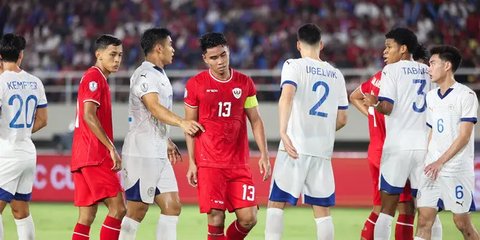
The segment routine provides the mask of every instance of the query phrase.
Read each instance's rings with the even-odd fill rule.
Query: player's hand
[[[262,156],[259,161],[258,163],[259,165],[260,172],[263,176],[263,181],[266,181],[271,175],[271,167],[270,162],[268,156]]]
[[[171,164],[174,164],[179,161],[182,161],[182,158],[178,148],[175,143],[174,144],[169,137],[168,142],[167,151],[169,162],[170,160]]]
[[[114,147],[111,151],[110,149],[110,156],[113,162],[113,167],[110,169],[116,172],[120,170],[121,170],[122,166],[122,161],[120,156],[115,148]]]
[[[440,171],[443,166],[443,163],[437,160],[437,161],[434,162],[429,164],[424,168],[424,172],[426,176],[432,178],[430,179],[436,180]]]
[[[363,104],[367,106],[374,106],[378,101],[378,100],[377,96],[370,94],[365,94],[363,100]]]
[[[285,149],[287,153],[291,158],[296,159],[298,158],[298,154],[296,149],[291,141],[291,140],[287,134],[281,134],[281,139],[285,148]]]
[[[199,123],[197,121],[191,120],[182,120],[180,124],[180,126],[183,130],[186,133],[191,136],[193,136],[199,131],[205,132],[205,130],[203,126]]]
[[[189,184],[190,185],[193,187],[197,187],[197,168],[195,164],[190,163],[189,166],[186,177]]]

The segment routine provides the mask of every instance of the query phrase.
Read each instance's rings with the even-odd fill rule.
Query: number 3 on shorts
[[[243,191],[242,198],[243,200],[252,201],[254,201],[255,192],[255,188],[256,187],[252,186],[246,184],[243,184],[242,189],[243,187]]]

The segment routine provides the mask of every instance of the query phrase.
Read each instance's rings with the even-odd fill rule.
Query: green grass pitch
[[[31,212],[35,222],[37,240],[57,240],[71,239],[72,230],[77,218],[77,210],[72,204],[64,203],[33,203],[31,206]],[[333,208],[332,213],[335,229],[335,239],[359,239],[359,234],[365,220],[369,213],[370,209],[337,208]],[[291,207],[286,209],[284,218],[285,222],[284,239],[315,239],[315,228],[311,209],[307,207]],[[188,205],[183,207],[178,226],[178,239],[181,240],[185,239],[194,240],[206,239],[206,216],[199,213],[197,206],[192,206]],[[158,207],[152,205],[151,208],[138,230],[137,239],[142,240],[155,239],[155,232],[156,224],[159,213]],[[461,235],[456,229],[452,221],[451,212],[445,212],[440,214],[443,226],[444,239],[462,239]],[[3,220],[5,235],[5,240],[16,240],[16,228],[8,206],[3,213]],[[265,208],[263,205],[260,209],[257,224],[250,234],[247,239],[264,239],[263,233],[265,225]],[[107,211],[105,206],[99,206],[99,210],[97,214],[97,218],[91,230],[91,240],[99,240],[99,229]],[[480,229],[480,212],[472,213],[472,218],[477,229]],[[230,224],[234,216],[233,214],[227,214],[226,225]]]

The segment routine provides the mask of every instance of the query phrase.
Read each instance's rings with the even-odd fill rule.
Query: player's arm
[[[371,106],[373,107],[379,112],[385,115],[389,115],[392,112],[394,104],[389,101],[381,98],[379,99],[378,97],[370,94],[365,94],[364,100],[364,104],[367,106]]]
[[[112,141],[108,137],[99,120],[96,114],[97,108],[98,110],[98,106],[95,102],[89,101],[84,101],[84,108],[83,119],[88,127],[105,147],[109,150],[114,165],[111,169],[117,171],[121,169],[121,159]]]
[[[157,92],[152,92],[146,94],[142,96],[142,101],[148,110],[155,118],[163,123],[174,126],[181,127],[186,134],[193,135],[199,130],[204,131],[204,128],[197,122],[193,120],[185,120],[180,117],[171,111],[160,104]]]
[[[281,95],[279,99],[279,126],[280,136],[286,151],[289,156],[295,159],[298,158],[298,153],[291,140],[287,133],[288,124],[292,109],[293,101],[296,91],[296,86],[291,84],[283,84],[281,91]]]
[[[350,101],[363,115],[368,116],[368,106],[364,105],[363,99],[364,97],[364,95],[361,90],[361,87],[359,86],[350,94],[349,99]]]
[[[347,111],[342,109],[337,111],[336,126],[336,131],[340,130],[342,128],[346,125],[347,121]]]
[[[197,168],[195,162],[195,156],[194,154],[195,150],[194,141],[194,137],[188,134],[185,134],[187,150],[188,152],[189,165],[187,173],[187,180],[190,185],[194,187],[198,186],[197,185]],[[193,108],[189,106],[186,105],[184,106],[185,110],[185,119],[188,120],[192,120],[197,121],[198,119],[198,108]]]
[[[245,108],[246,115],[250,122],[255,141],[260,152],[261,156],[259,162],[260,173],[263,174],[263,181],[267,180],[271,174],[271,166],[270,164],[266,138],[263,120],[261,118],[257,107]],[[254,95],[255,100],[256,102],[256,98]]]
[[[438,159],[438,160],[426,166],[424,170],[426,174],[431,176],[435,179],[442,166],[452,158],[460,151],[466,146],[470,139],[474,126],[474,122],[461,122],[459,128],[459,133],[457,137],[450,146]]]
[[[32,133],[34,133],[43,128],[47,125],[48,116],[47,111],[47,107],[43,107],[41,108],[37,108],[35,112],[35,116],[34,123],[32,129]]]

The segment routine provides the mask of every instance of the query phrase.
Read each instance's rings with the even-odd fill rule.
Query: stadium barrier
[[[371,200],[372,190],[369,170],[367,160],[363,158],[334,158],[332,161],[336,185],[336,205],[344,207],[360,207],[371,206]],[[69,167],[70,160],[70,156],[64,155],[40,155],[37,159],[37,167],[32,196],[32,201],[55,202],[68,202],[73,201],[73,192],[74,186]],[[189,185],[186,178],[186,173],[188,169],[188,159],[185,154],[183,157],[184,161],[177,163],[174,167],[179,187],[179,192],[182,203],[187,204],[197,204],[197,190]],[[257,162],[258,158],[252,157],[249,165],[252,169],[253,178],[256,185],[257,200],[263,205],[267,203],[270,180],[264,182],[260,173]],[[480,173],[480,158],[476,158],[476,207],[480,206]],[[271,158],[272,166],[275,158]]]

